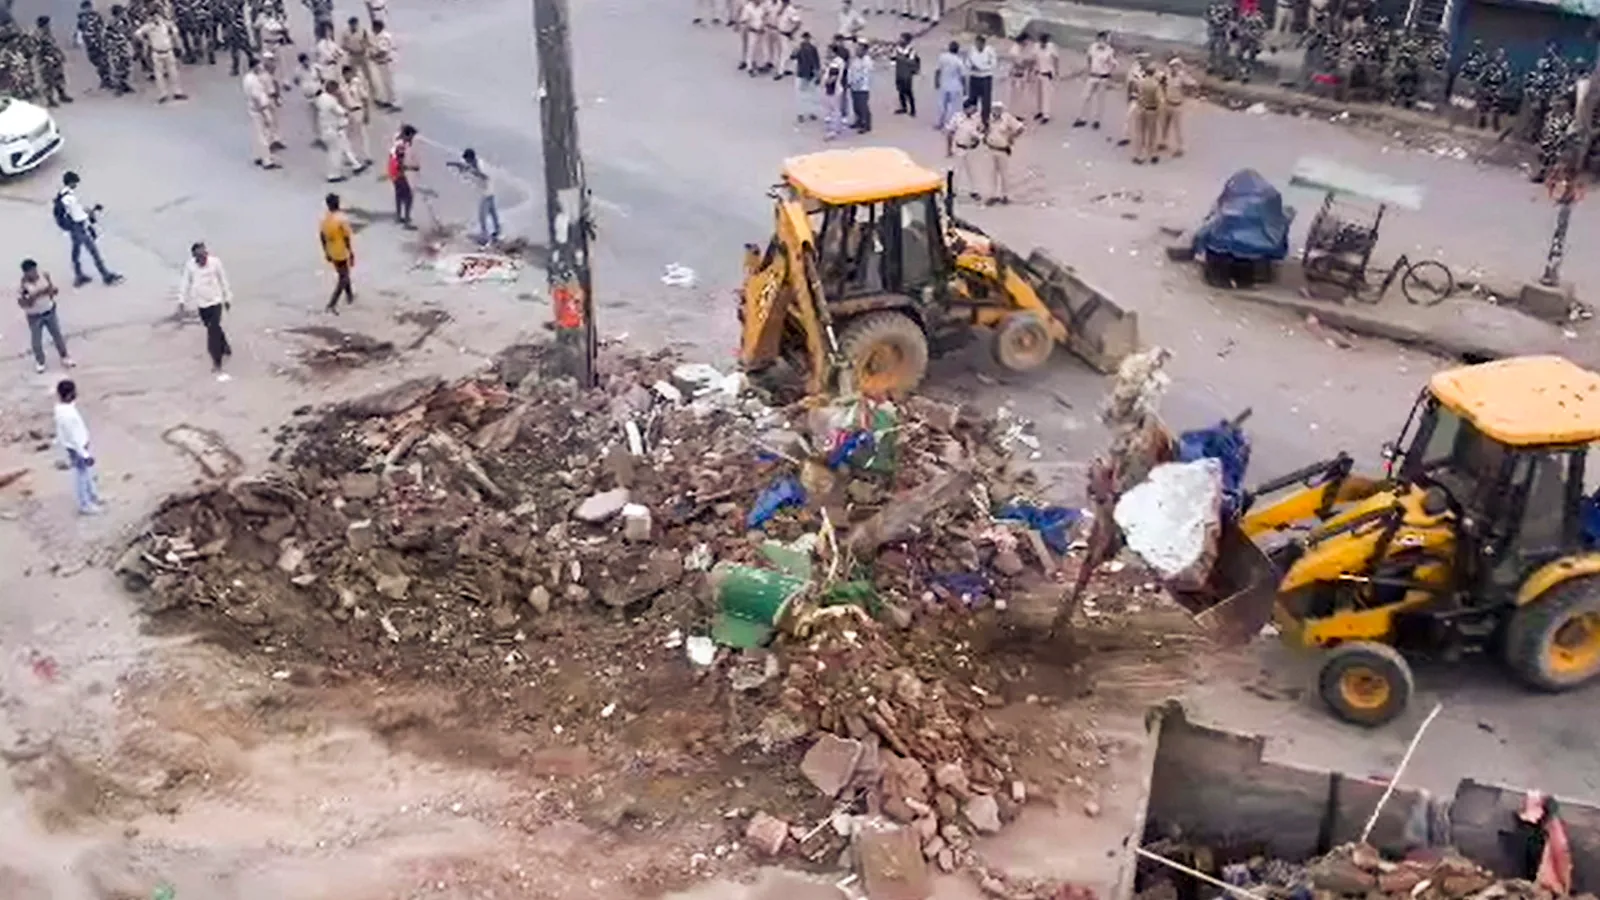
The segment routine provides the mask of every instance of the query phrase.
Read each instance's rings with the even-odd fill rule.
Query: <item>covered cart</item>
[[[1324,159],[1304,157],[1295,164],[1290,185],[1325,193],[1324,200],[1312,221],[1305,242],[1302,260],[1306,279],[1337,284],[1354,293],[1363,287],[1383,219],[1390,206],[1413,211],[1421,210],[1424,192],[1421,186],[1398,183],[1382,176]]]

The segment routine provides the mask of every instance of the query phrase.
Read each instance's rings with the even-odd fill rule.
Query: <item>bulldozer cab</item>
[[[788,161],[784,171],[785,187],[806,210],[816,242],[819,273],[825,298],[831,303],[887,293],[924,301],[927,290],[939,288],[948,278],[952,261],[944,245],[939,196],[943,181],[937,174],[917,165],[903,152],[887,148],[865,148],[846,152],[813,154]]]

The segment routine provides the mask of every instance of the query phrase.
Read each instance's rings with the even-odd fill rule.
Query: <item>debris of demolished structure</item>
[[[1049,582],[1068,547],[1077,512],[1040,503],[1031,474],[1013,467],[1006,450],[1022,428],[919,397],[898,405],[856,399],[821,407],[770,408],[740,376],[662,356],[604,355],[601,390],[584,392],[550,373],[544,347],[513,346],[486,372],[451,383],[427,377],[323,410],[304,409],[279,436],[278,468],[168,499],[115,567],[157,625],[198,629],[279,666],[323,667],[359,677],[457,687],[529,741],[583,746],[619,769],[649,777],[653,763],[678,773],[707,753],[752,754],[797,775],[762,809],[741,811],[748,847],[830,863],[848,853],[873,898],[895,892],[872,884],[976,865],[971,839],[998,831],[1030,797],[1013,761],[1014,740],[988,716],[1002,701],[1006,677],[973,646],[974,620],[1017,592]],[[1008,897],[1054,897],[1056,887],[1013,885]]]

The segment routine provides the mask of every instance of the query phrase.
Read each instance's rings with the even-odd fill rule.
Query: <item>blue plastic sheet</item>
[[[1232,422],[1224,421],[1212,427],[1185,432],[1178,437],[1177,457],[1179,462],[1190,462],[1205,458],[1217,459],[1221,465],[1224,495],[1224,515],[1231,518],[1239,510],[1242,500],[1243,484],[1250,457],[1251,445],[1241,426]]]
[[[829,469],[836,469],[855,460],[870,457],[873,452],[875,441],[871,431],[859,430],[839,436],[825,461]]]
[[[992,594],[992,586],[988,576],[977,572],[955,572],[933,576],[933,582],[957,596],[964,598],[969,606],[977,606]]]
[[[806,491],[797,478],[792,475],[786,475],[769,484],[758,496],[747,517],[747,528],[760,528],[781,510],[786,507],[803,505],[806,499]]]
[[[1070,546],[1070,530],[1083,516],[1082,510],[1057,506],[1040,506],[1024,501],[1008,503],[997,512],[997,519],[1023,522],[1028,528],[1039,532],[1047,547],[1056,554],[1065,554]]]
[[[1244,169],[1230,177],[1207,217],[1194,234],[1193,247],[1196,254],[1230,256],[1238,259],[1280,261],[1288,255],[1290,227],[1295,213],[1292,207],[1286,207],[1278,190],[1254,169]]]

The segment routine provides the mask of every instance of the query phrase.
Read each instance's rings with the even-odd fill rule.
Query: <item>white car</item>
[[[36,168],[61,148],[63,141],[55,121],[47,110],[37,105],[10,97],[0,96],[0,177],[16,176]]]

